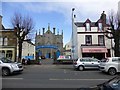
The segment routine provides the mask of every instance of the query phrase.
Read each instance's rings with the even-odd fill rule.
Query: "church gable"
[[[53,33],[49,30],[45,33],[47,34],[51,34]]]

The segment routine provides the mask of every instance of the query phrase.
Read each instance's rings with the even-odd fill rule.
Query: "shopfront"
[[[106,49],[108,48],[82,48],[82,57],[92,57],[100,59],[100,60],[107,57],[108,50]]]
[[[13,61],[15,61],[15,55],[16,57],[15,52],[15,48],[0,48],[0,57],[5,57],[11,59]]]
[[[54,53],[56,53],[56,56],[59,57],[60,53],[60,51],[59,51],[57,46],[53,45],[42,45],[40,46],[36,46],[37,57],[42,57],[40,56],[47,58],[53,58],[54,57]]]

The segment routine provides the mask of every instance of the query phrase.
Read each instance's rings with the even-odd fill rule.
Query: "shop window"
[[[98,35],[98,44],[100,45],[104,45],[104,35]]]
[[[86,35],[85,41],[86,43],[86,45],[91,45],[92,43],[92,36],[90,35]]]
[[[0,57],[5,57],[5,52],[6,51],[2,50],[0,52]]]
[[[6,54],[6,57],[10,59],[12,59],[12,51],[10,50],[8,50]]]

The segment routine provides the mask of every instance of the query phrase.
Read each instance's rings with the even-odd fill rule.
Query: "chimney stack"
[[[104,10],[103,13],[102,13],[100,18],[102,21],[104,27],[106,24],[106,15]]]

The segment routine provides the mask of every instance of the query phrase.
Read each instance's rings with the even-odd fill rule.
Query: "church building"
[[[38,35],[36,32],[35,42],[36,50],[36,57],[39,58],[37,57],[48,58],[53,58],[55,54],[58,58],[58,56],[63,54],[63,30],[60,35],[58,30],[57,35],[56,32],[55,34],[56,30],[57,29],[53,28],[53,33],[50,29],[50,25],[48,25],[48,28],[46,32],[44,27],[43,29],[43,33],[41,34],[40,30]]]

